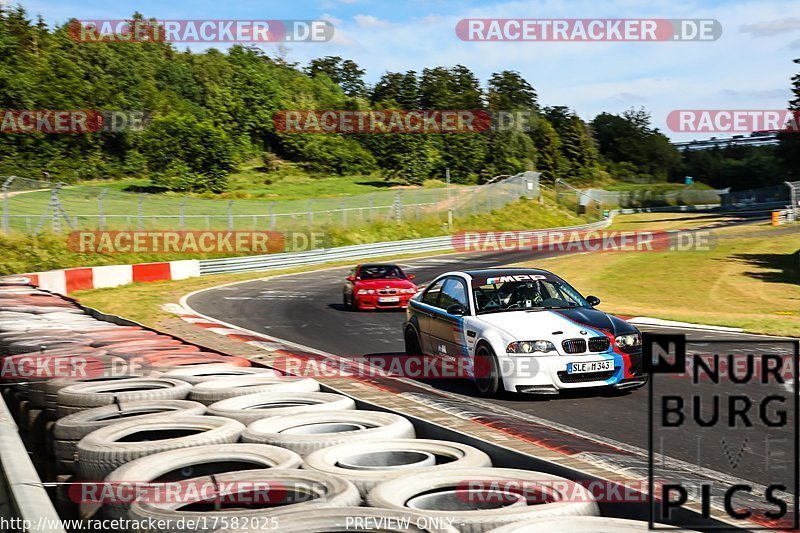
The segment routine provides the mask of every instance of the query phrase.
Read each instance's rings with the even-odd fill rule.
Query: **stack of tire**
[[[414,424],[398,414],[357,409],[352,397],[321,391],[319,383],[309,378],[285,376],[244,359],[214,353],[139,326],[121,326],[94,319],[70,301],[26,286],[0,285],[0,357],[11,362],[32,356],[87,361],[91,376],[17,380],[3,391],[21,421],[33,416],[53,422],[45,436],[63,485],[57,496],[61,513],[84,517],[127,518],[160,525],[158,531],[183,532],[215,524],[220,531],[261,531],[312,532],[354,529],[431,532],[542,531],[638,531],[642,524],[600,518],[595,497],[579,484],[547,473],[495,467],[485,452],[463,443],[417,438]],[[119,361],[140,363],[118,374],[112,370]],[[127,485],[136,485],[133,491],[112,490]]]

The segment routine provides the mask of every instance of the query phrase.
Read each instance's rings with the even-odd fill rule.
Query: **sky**
[[[352,60],[367,71],[364,79],[372,84],[388,71],[421,70],[425,68],[461,64],[470,68],[484,85],[493,72],[515,69],[536,89],[541,106],[566,105],[588,121],[601,112],[620,113],[632,107],[650,111],[653,124],[675,141],[709,136],[669,131],[665,120],[670,111],[679,109],[784,110],[791,96],[791,79],[800,69],[792,60],[800,57],[800,0],[642,0],[508,1],[424,0],[396,1],[362,0],[249,0],[245,1],[177,0],[33,0],[20,2],[32,16],[41,15],[49,25],[60,24],[72,17],[80,19],[125,19],[135,12],[162,20],[242,19],[247,20],[326,19],[335,25],[335,37],[328,43],[291,43],[284,52],[287,60],[307,64],[310,59],[334,54]],[[465,18],[525,18],[530,19],[595,18],[622,18],[717,19],[722,25],[722,37],[712,42],[464,42],[455,35],[456,22]],[[267,53],[278,54],[277,45],[264,44]],[[191,45],[191,49],[201,51],[205,46]]]

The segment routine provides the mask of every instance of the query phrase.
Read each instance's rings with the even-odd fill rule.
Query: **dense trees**
[[[35,134],[0,134],[0,175],[40,176],[43,171],[62,181],[135,175],[148,176],[158,185],[175,191],[225,191],[227,175],[241,162],[260,156],[288,159],[319,173],[367,173],[376,172],[412,183],[443,176],[449,168],[453,181],[467,183],[530,169],[540,170],[545,180],[563,179],[583,184],[606,174],[630,180],[663,180],[691,172],[718,182],[744,180],[748,170],[776,172],[776,154],[783,153],[786,161],[799,158],[796,138],[786,139],[778,151],[753,153],[680,155],[650,123],[650,117],[643,111],[599,115],[589,124],[565,106],[540,108],[534,85],[511,69],[493,73],[484,84],[465,65],[437,66],[415,71],[384,73],[374,85],[364,83],[364,70],[351,60],[336,56],[314,59],[305,69],[255,47],[234,46],[224,52],[213,49],[200,53],[179,50],[166,43],[79,43],[70,38],[66,26],[49,29],[40,21],[31,21],[22,7],[0,7],[0,110],[55,109],[146,110],[153,119],[144,130],[67,135]],[[479,110],[492,116],[494,128],[478,133],[419,134],[413,133],[306,134],[281,132],[272,121],[277,111],[288,110]],[[794,78],[795,108],[800,108],[800,75]]]

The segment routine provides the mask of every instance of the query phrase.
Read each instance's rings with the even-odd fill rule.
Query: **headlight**
[[[416,293],[416,289],[410,288],[403,288],[405,289],[400,289],[399,292],[405,294],[414,294]]]
[[[510,343],[507,348],[507,353],[530,353],[539,352],[546,353],[551,351],[555,351],[555,346],[551,342],[543,340],[536,340],[534,341],[519,341]]]
[[[620,348],[625,348],[637,346],[641,346],[641,337],[638,333],[636,334],[628,334],[617,336],[615,340],[616,345]]]
[[[371,289],[369,290],[365,289],[361,289],[359,290],[358,290],[357,294],[361,295],[368,294],[374,294],[375,292],[375,291]]]

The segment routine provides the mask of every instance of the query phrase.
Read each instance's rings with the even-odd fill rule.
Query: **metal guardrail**
[[[0,465],[2,465],[2,478],[0,478],[0,514],[6,521],[15,520],[9,523],[11,527],[8,531],[16,530],[22,531],[23,524],[48,533],[66,533],[57,514],[22,441],[16,424],[2,396],[0,396]]]
[[[348,246],[299,252],[204,260],[199,261],[200,275],[268,270],[308,265],[314,265],[337,261],[353,260],[376,257],[453,250],[453,236],[446,236]],[[616,212],[612,212],[607,220],[581,225],[530,230],[531,234],[553,231],[593,229],[607,227]]]

